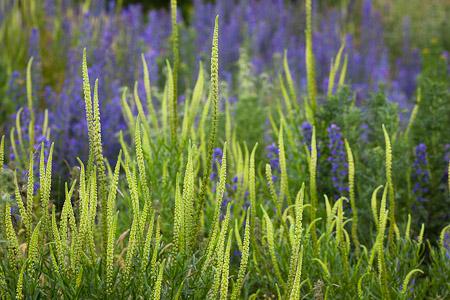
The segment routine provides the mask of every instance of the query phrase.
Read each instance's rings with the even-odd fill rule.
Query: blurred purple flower
[[[335,124],[331,124],[327,129],[329,140],[328,148],[329,152],[328,162],[330,162],[331,168],[331,175],[332,183],[334,191],[334,198],[336,199],[343,195],[344,193],[348,191],[348,187],[346,183],[346,178],[348,171],[348,165],[346,160],[346,156],[343,139],[340,128]]]

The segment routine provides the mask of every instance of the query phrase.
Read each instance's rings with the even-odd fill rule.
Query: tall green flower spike
[[[294,116],[294,112],[293,105],[292,105],[290,97],[286,89],[285,82],[284,84],[284,79],[280,73],[278,77],[278,78],[280,86],[280,90],[284,100],[284,102],[288,116],[289,120],[293,120]],[[271,121],[273,127],[273,120],[271,116],[269,116],[269,120]],[[286,51],[285,54],[286,56]]]
[[[106,169],[105,167],[102,146],[101,128],[100,115],[99,105],[98,90],[98,79],[96,79],[94,89],[94,100],[93,104],[94,120],[93,126],[94,130],[94,133],[95,158],[98,180],[99,185],[98,188],[99,197],[101,201],[100,203],[101,207],[101,220],[104,245],[106,248],[107,233],[106,222],[106,218],[107,186]]]
[[[377,223],[377,233],[375,242],[372,248],[371,253],[369,258],[368,267],[369,271],[371,270],[373,261],[376,255],[381,256],[379,255],[384,255],[383,251],[379,252],[381,250],[383,250],[383,244],[384,238],[387,219],[386,204],[387,195],[388,191],[388,187],[387,184],[384,188],[380,206],[379,213],[373,215],[377,218],[376,225]],[[376,202],[377,191],[383,186],[379,186],[372,194],[372,209],[376,209],[376,205],[373,202]],[[381,242],[381,248],[379,244],[380,244]]]
[[[130,132],[133,137],[134,131],[132,130],[133,128],[133,124],[135,124],[135,121],[134,116],[128,103],[127,98],[128,91],[127,87],[124,87],[121,97],[121,106],[122,112],[124,116],[126,122],[128,126],[129,129],[130,127]]]
[[[222,278],[223,264],[224,262],[223,257],[226,250],[225,239],[227,235],[228,231],[229,224],[230,218],[230,207],[231,203],[228,203],[227,207],[227,211],[224,219],[222,223],[222,227],[219,235],[216,249],[215,262],[216,262],[215,266],[215,270],[212,287],[210,291],[211,299],[216,299],[222,282]]]
[[[145,128],[146,124],[148,125],[146,121],[146,117],[142,103],[139,95],[138,88],[139,86],[138,81],[135,81],[134,85],[133,94],[135,102],[136,108],[137,108],[138,116],[143,122]]]
[[[250,241],[250,217],[249,215],[251,211],[247,210],[245,228],[244,239],[242,247],[242,253],[241,260],[238,273],[237,278],[232,291],[231,300],[235,300],[239,298],[240,294],[244,281],[246,271],[249,257]]]
[[[387,275],[385,263],[384,258],[384,237],[389,211],[390,210],[386,210],[386,194],[387,188],[385,188],[382,199],[380,207],[379,225],[379,229],[377,238],[376,243],[374,246],[376,249],[378,260],[378,269],[381,287],[382,287],[383,298],[389,298],[389,293],[387,279]]]
[[[102,147],[101,128],[98,92],[98,79],[95,80],[93,103],[91,96],[91,90],[87,65],[86,48],[84,48],[83,51],[82,72],[83,82],[83,88],[85,104],[86,116],[88,126],[89,146],[90,149],[89,154],[89,158],[87,170],[87,174],[91,174],[91,171],[95,163],[98,174],[99,189],[98,191],[100,199],[101,210],[100,211],[100,222],[102,225],[102,235],[104,248],[106,248],[107,236],[106,213],[106,204],[107,200],[106,191],[106,172],[103,155]]]
[[[329,78],[328,83],[328,87],[327,96],[329,97],[332,95],[335,82],[335,78],[339,69],[341,60],[342,53],[345,47],[345,38],[338,52],[334,61],[332,59],[330,70]]]
[[[410,135],[410,131],[414,124],[418,113],[421,101],[421,90],[422,89],[418,88],[417,93],[417,99],[412,111],[410,117],[407,127],[404,133],[404,137],[408,140],[410,138],[409,133]]]
[[[135,136],[135,141],[136,159],[138,164],[139,178],[145,199],[145,203],[146,203],[148,207],[151,207],[151,203],[150,188],[147,179],[143,149],[142,148],[142,143],[140,127],[140,118],[138,117],[136,121]]]
[[[155,109],[153,105],[151,89],[150,77],[149,74],[148,67],[144,54],[141,54],[141,59],[143,67],[143,76],[145,93],[146,93],[147,108],[150,115],[150,119],[155,130],[158,130],[159,128],[157,117]]]
[[[189,255],[194,245],[194,240],[197,238],[195,232],[194,207],[195,195],[195,178],[193,160],[195,150],[194,146],[189,149],[188,160],[186,167],[184,180],[183,184],[182,203],[182,221],[183,227],[181,228],[185,242],[185,244],[181,246],[184,251]]]
[[[344,62],[342,67],[341,70],[339,79],[338,83],[338,87],[339,89],[343,87],[345,82],[346,75],[348,63],[348,56],[346,53],[344,57]]]
[[[5,235],[7,242],[7,253],[8,261],[10,268],[14,269],[18,268],[16,264],[18,258],[19,252],[19,243],[12,223],[11,214],[11,207],[9,203],[5,203],[5,215],[4,213],[5,218],[4,222],[5,222],[4,229],[5,227]]]
[[[176,125],[177,111],[175,106],[174,101],[170,101],[173,99],[174,95],[174,82],[173,71],[168,60],[166,61],[167,75],[167,81],[166,83],[167,93],[165,101],[165,105],[167,110],[166,115],[168,115],[169,121],[170,131],[170,135],[173,142],[174,144],[176,141],[177,128]]]
[[[141,263],[141,273],[144,273],[146,268],[147,268],[150,258],[151,244],[153,235],[153,231],[155,215],[153,214],[152,213],[149,223],[143,249]]]
[[[295,215],[294,236],[291,255],[290,260],[290,264],[289,262],[290,268],[288,278],[288,289],[292,289],[294,284],[295,279],[297,272],[299,256],[300,252],[299,253],[299,248],[301,244],[303,229],[303,225],[302,220],[303,222],[304,197],[305,185],[303,182],[301,188],[296,197],[295,204]]]
[[[266,225],[266,235],[269,252],[274,270],[276,276],[280,284],[283,285],[285,284],[284,280],[278,265],[278,262],[275,250],[274,231],[272,222],[269,216],[263,207],[262,205],[261,208],[263,212],[264,218]]]
[[[30,152],[29,161],[28,175],[27,186],[27,196],[26,200],[27,204],[27,214],[31,221],[32,217],[33,204],[34,184],[34,156],[32,152]]]
[[[231,229],[228,235],[228,240],[226,246],[226,247],[223,258],[222,273],[221,283],[220,294],[220,300],[225,300],[227,299],[228,291],[229,280],[230,258],[230,253],[232,242],[233,230]]]
[[[4,134],[1,138],[0,145],[0,173],[3,169],[4,161],[4,155],[5,141],[5,137]]]
[[[107,224],[108,232],[106,252],[106,274],[107,290],[108,294],[112,294],[113,278],[113,270],[114,250],[114,246],[116,230],[117,222],[117,217],[114,217],[115,201],[119,176],[121,161],[121,153],[120,151],[115,168],[113,177],[111,182],[108,196],[107,207],[107,221],[106,219]]]
[[[297,103],[297,99],[294,82],[292,78],[292,77],[288,63],[287,52],[287,50],[284,51],[283,63],[283,67],[286,79],[288,90],[289,88],[289,94],[290,102],[288,103]]]
[[[184,220],[182,206],[182,197],[180,187],[180,174],[178,173],[176,178],[175,191],[174,217],[173,234],[173,239],[174,247],[176,252],[180,252],[182,250],[184,243],[184,229],[183,231],[184,226],[183,222]]]
[[[29,139],[30,143],[34,143],[34,131],[35,117],[33,108],[32,85],[31,70],[33,61],[33,57],[31,57],[28,62],[27,66],[26,75],[26,83],[27,99],[27,103],[30,115],[30,121],[28,131],[29,129]]]
[[[380,189],[384,187],[381,185],[380,185],[372,192],[371,201],[371,208],[374,221],[377,229],[378,229],[379,223],[378,213],[377,206],[377,194]]]
[[[20,157],[16,146],[15,134],[14,133],[15,129],[13,128],[11,128],[10,133],[10,143],[13,153],[15,157]]]
[[[266,179],[268,183],[269,191],[273,202],[277,209],[277,213],[281,218],[282,208],[282,202],[278,196],[277,196],[274,183],[272,177],[272,172],[270,164],[266,164]]]
[[[249,180],[249,188],[248,186],[249,192],[250,203],[251,215],[250,213],[251,218],[251,222],[252,224],[256,224],[255,219],[257,214],[256,213],[256,175],[255,158],[255,154],[258,144],[255,144],[255,145],[251,153],[249,163],[249,174],[248,172]]]
[[[408,241],[410,241],[410,233],[411,229],[410,231],[411,225],[411,214],[408,214],[407,222],[405,230],[405,239]]]
[[[183,120],[183,125],[182,132],[183,144],[188,138],[190,133],[195,133],[195,130],[191,130],[198,112],[201,99],[202,99],[205,81],[204,83],[204,69],[202,64],[200,61],[199,66],[199,70],[197,79],[194,88],[189,106],[187,105],[187,113]],[[195,140],[195,138],[192,139]]]
[[[299,300],[300,298],[301,278],[302,269],[303,257],[303,246],[301,246],[298,255],[297,253],[298,259],[295,270],[296,270],[293,284],[289,299],[295,300]]]
[[[51,225],[52,229],[52,235],[55,243],[54,248],[56,251],[55,263],[54,270],[58,270],[58,274],[60,265],[56,261],[56,256],[61,263],[61,265],[64,258],[63,245],[61,241],[61,236],[57,226],[56,217],[55,207],[53,204],[52,209],[52,217],[51,221],[52,221]],[[54,252],[53,247],[50,247],[51,250],[54,257],[53,250]],[[65,244],[65,239],[64,242]]]
[[[390,243],[392,241],[393,235],[396,229],[395,212],[395,199],[394,188],[392,178],[392,148],[390,140],[389,135],[384,125],[382,125],[385,141],[386,148],[385,153],[385,157],[386,177],[389,195],[389,209],[390,213],[389,218],[389,234],[388,238]]]
[[[25,207],[20,191],[19,184],[18,186],[17,176],[16,172],[14,172],[15,192],[15,196],[19,209],[20,215],[22,216],[23,222],[25,226],[26,231],[27,239],[29,239],[31,235],[31,224],[30,219],[32,217],[28,215],[28,211]]]
[[[54,143],[52,143],[48,157],[46,166],[44,160],[44,145],[45,144],[41,143],[40,164],[40,192],[41,206],[43,214],[42,218],[43,226],[46,230],[49,223],[49,214],[48,212],[50,200],[51,185],[52,171],[52,158],[54,146]]]
[[[358,215],[355,197],[355,167],[353,155],[352,151],[349,144],[345,138],[345,146],[347,155],[348,167],[349,194],[349,198],[352,210],[352,230],[351,228],[352,239],[355,246],[356,255],[359,256],[360,250],[360,245],[358,237]]]
[[[16,117],[15,124],[16,122],[16,130],[21,153],[24,153],[25,151],[25,146],[23,140],[22,130],[21,123],[21,115],[23,111],[23,110],[22,106],[17,112]]]
[[[309,164],[310,182],[309,181],[310,189],[311,213],[311,236],[315,247],[317,247],[317,236],[315,228],[315,222],[318,202],[317,195],[316,177],[317,175],[316,171],[317,169],[317,157],[316,134],[316,129],[314,126],[313,128],[311,144],[311,151]]]
[[[138,218],[134,216],[132,223],[130,232],[129,237],[127,252],[125,262],[125,266],[123,272],[123,284],[126,286],[130,281],[130,277],[133,266],[133,261],[134,263],[136,253],[138,249],[137,248],[138,243],[137,239],[138,231]]]
[[[421,225],[421,228],[418,236],[417,239],[418,244],[421,245],[423,241],[425,226],[425,225],[423,222]]]
[[[39,262],[39,244],[38,246],[39,241],[40,227],[41,223],[39,222],[34,229],[32,234],[30,240],[28,251],[28,269],[31,275],[34,277],[35,269],[37,266]]]
[[[157,279],[155,285],[153,297],[154,300],[158,300],[161,299],[161,294],[162,282],[164,271],[165,261],[162,261],[161,265],[160,263]]]
[[[279,149],[279,158],[281,175],[280,188],[280,193],[279,200],[282,204],[284,202],[284,198],[286,198],[288,205],[292,205],[289,193],[288,179],[286,163],[286,159],[285,152],[283,136],[283,125],[280,126],[279,135],[278,145]]]
[[[139,195],[137,185],[136,177],[132,170],[130,170],[130,162],[126,161],[122,163],[124,164],[123,165],[130,190],[131,202],[133,216],[133,220],[138,220],[140,215],[140,208]]]
[[[154,275],[155,273],[156,275],[156,264],[158,256],[158,252],[160,245],[161,238],[160,225],[160,217],[159,215],[156,221],[155,237],[154,242],[154,247],[151,260],[151,269]]]
[[[403,282],[402,286],[401,293],[405,295],[408,291],[409,290],[408,287],[410,281],[412,277],[415,273],[419,273],[423,274],[424,272],[422,270],[418,269],[413,269],[407,274]]]
[[[93,163],[94,155],[94,143],[93,139],[94,139],[93,135],[94,131],[93,127],[93,114],[92,105],[91,90],[88,72],[86,53],[86,48],[84,48],[83,51],[82,69],[83,85],[84,100],[85,102],[86,118],[88,130],[89,148],[89,156],[88,169],[90,169]]]
[[[214,212],[213,227],[209,239],[205,257],[206,257],[204,265],[202,270],[206,270],[207,265],[208,266],[211,259],[220,229],[220,213],[221,205],[225,191],[227,174],[226,175],[227,163],[227,144],[226,141],[223,148],[222,161],[221,167],[219,173],[219,182],[216,191],[216,198]]]
[[[337,246],[341,247],[342,246],[344,241],[343,232],[343,207],[342,203],[345,198],[341,197],[335,202],[335,206],[337,207],[336,222],[335,227],[336,225],[336,238]]]
[[[306,60],[307,80],[307,86],[308,92],[309,104],[311,108],[314,117],[316,110],[316,99],[317,91],[315,75],[315,61],[313,52],[312,29],[312,20],[311,22],[312,14],[312,5],[311,0],[305,0],[306,16],[306,28],[305,32],[306,40],[305,56]]]
[[[215,19],[215,23],[212,43],[211,58],[211,71],[210,94],[209,98],[212,105],[212,116],[207,148],[205,161],[206,163],[204,170],[199,198],[199,209],[203,211],[203,208],[208,187],[210,182],[211,160],[213,149],[216,143],[218,127],[218,113],[219,105],[218,107],[219,95],[219,57],[218,38],[219,26],[218,21],[219,19],[218,14]],[[200,219],[197,225],[200,226]]]
[[[172,137],[174,142],[176,142],[176,129],[178,125],[177,107],[178,83],[178,76],[180,59],[179,56],[179,39],[178,35],[177,12],[177,0],[171,0],[171,17],[172,33],[171,40],[172,44],[173,62],[173,92],[172,97],[170,100],[172,103],[172,114],[173,112],[172,120],[173,124],[172,125],[172,130],[175,129],[175,131],[172,131],[173,136]]]
[[[24,299],[23,290],[23,286],[24,276],[26,268],[26,264],[23,264],[22,268],[21,268],[17,282],[16,291],[16,298],[17,300],[21,300]]]

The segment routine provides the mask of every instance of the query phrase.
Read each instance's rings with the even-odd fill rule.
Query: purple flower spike
[[[327,130],[329,138],[329,142],[328,146],[329,150],[329,156],[327,160],[330,162],[331,166],[332,183],[334,190],[336,199],[343,194],[348,191],[348,187],[346,183],[347,174],[348,170],[348,166],[346,160],[346,156],[343,139],[340,128],[335,124],[331,124]]]
[[[279,150],[276,144],[274,142],[266,147],[267,155],[268,160],[269,158],[270,167],[271,165],[272,172],[277,173],[281,172],[280,171],[279,158]]]

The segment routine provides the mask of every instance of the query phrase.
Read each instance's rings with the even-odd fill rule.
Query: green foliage
[[[371,96],[367,111],[360,110],[349,88],[344,85],[347,59],[342,46],[332,64],[326,102],[318,106],[312,45],[311,1],[307,1],[306,63],[308,72],[308,107],[299,106],[300,93],[295,86],[285,53],[279,81],[279,99],[268,110],[270,125],[278,145],[279,170],[266,162],[258,147],[264,143],[266,111],[256,89],[263,80],[252,75],[245,52],[241,54],[239,103],[225,106],[225,131],[219,127],[219,31],[216,17],[212,46],[209,97],[205,97],[205,74],[201,62],[196,83],[190,96],[178,109],[176,100],[179,93],[178,28],[176,21],[176,1],[172,1],[172,17],[173,67],[167,62],[165,90],[161,93],[151,88],[147,63],[142,55],[143,75],[147,111],[139,96],[136,82],[131,96],[124,88],[121,102],[128,129],[119,136],[122,148],[113,169],[103,156],[103,151],[97,79],[91,94],[86,49],[82,61],[83,87],[89,143],[89,157],[86,165],[79,159],[79,172],[71,183],[65,183],[62,208],[53,192],[55,186],[52,172],[53,144],[47,154],[42,143],[39,152],[25,142],[20,110],[10,136],[12,151],[20,160],[19,164],[3,166],[5,159],[5,136],[1,138],[0,153],[1,240],[0,245],[0,298],[153,299],[310,299],[417,299],[449,297],[448,225],[441,230],[438,244],[428,237],[429,227],[419,223],[407,209],[399,209],[412,190],[406,183],[409,172],[398,172],[405,166],[411,167],[409,155],[412,144],[424,136],[429,144],[433,172],[450,172],[450,165],[442,160],[443,146],[448,137],[445,128],[448,92],[446,79],[439,70],[428,69],[421,79],[421,95],[407,129],[403,130],[397,117],[397,107],[386,99],[383,89]],[[344,161],[349,166],[345,178],[349,190],[333,199],[328,197],[330,187],[326,177],[326,129],[331,123],[341,126],[345,148]],[[435,199],[439,198],[450,183],[443,179],[435,179]],[[313,125],[309,145],[300,124],[307,120]],[[28,67],[28,108],[33,109],[30,61]],[[212,153],[220,144],[223,156],[212,162]],[[363,122],[367,124],[367,141],[360,142]],[[252,111],[251,120],[244,120],[245,111]],[[381,200],[379,199],[380,183],[385,183]],[[43,124],[44,136],[49,136],[48,126]],[[161,105],[153,105],[152,97],[160,100]],[[36,153],[39,157],[38,172],[35,167]],[[432,123],[439,113],[439,124]],[[25,179],[18,176],[27,169]]]
[[[87,124],[88,124],[89,146],[89,160],[87,168],[87,173],[89,177],[94,167],[97,171],[98,181],[98,192],[100,200],[101,214],[100,218],[102,225],[102,235],[104,244],[104,248],[106,248],[107,235],[106,214],[107,199],[106,194],[106,178],[104,160],[102,146],[101,128],[99,104],[98,93],[98,78],[95,82],[93,101],[92,103],[91,92],[87,64],[86,49],[83,49],[83,61],[82,65],[83,85],[83,89],[85,104]]]
[[[444,179],[444,174],[448,171],[447,167],[448,161],[448,145],[450,138],[450,133],[448,129],[448,124],[450,124],[450,109],[449,76],[446,70],[447,63],[444,57],[440,53],[440,48],[435,45],[428,50],[423,59],[424,70],[420,78],[420,90],[421,100],[418,104],[417,113],[414,123],[411,126],[410,136],[413,146],[423,142],[427,147],[427,159],[429,164],[430,176],[430,191],[445,190],[447,184]],[[427,196],[429,200],[425,207],[429,213],[423,220],[435,234],[440,230],[441,222],[445,217],[443,212],[450,205],[450,197],[440,197],[437,193],[431,193]]]
[[[173,64],[173,73],[172,77],[173,85],[173,90],[171,94],[171,116],[171,134],[172,140],[175,144],[177,140],[178,116],[177,110],[178,94],[178,77],[180,60],[179,55],[179,42],[177,18],[177,0],[171,0],[171,21],[172,31],[171,40],[172,44]]]
[[[309,102],[307,104],[310,108],[312,112],[313,118],[317,109],[317,103],[316,99],[317,93],[317,89],[315,75],[315,61],[313,52],[312,35],[312,0],[305,0],[306,14],[306,27],[305,31],[306,41],[305,56],[306,62],[307,76],[308,98]],[[313,119],[308,121],[314,123]]]

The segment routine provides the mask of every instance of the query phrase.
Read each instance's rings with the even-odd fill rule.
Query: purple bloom
[[[313,127],[312,126],[309,122],[306,121],[302,123],[301,128],[301,129],[303,133],[303,140],[304,142],[307,146],[310,151],[311,149],[312,131]]]
[[[348,165],[346,160],[346,156],[343,139],[340,128],[335,124],[331,124],[327,130],[329,138],[329,142],[328,146],[329,152],[329,156],[327,160],[330,162],[331,168],[331,172],[332,184],[334,189],[334,193],[335,199],[343,195],[343,193],[348,191],[348,187],[346,183],[346,178],[348,170]]]

